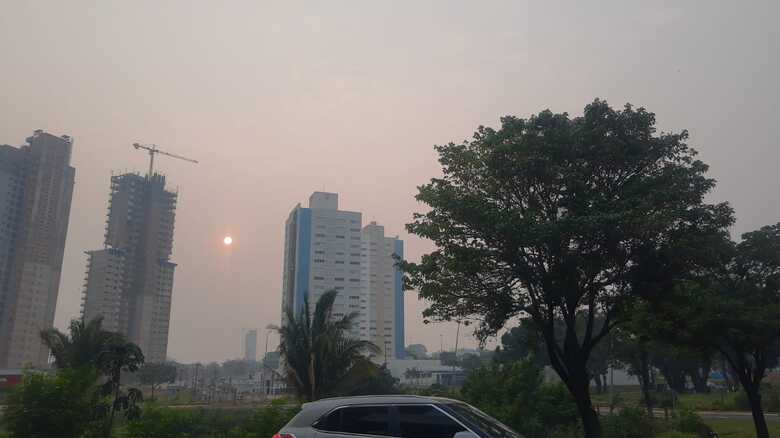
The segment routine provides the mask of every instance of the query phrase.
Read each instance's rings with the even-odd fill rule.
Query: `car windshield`
[[[523,438],[522,436],[494,418],[475,408],[464,403],[454,403],[445,405],[463,420],[473,424],[488,434],[490,438]]]

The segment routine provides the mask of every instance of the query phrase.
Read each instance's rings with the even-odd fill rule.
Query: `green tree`
[[[636,299],[656,294],[693,269],[698,242],[723,233],[733,220],[729,205],[707,205],[703,199],[716,183],[706,176],[707,166],[695,158],[696,153],[686,145],[688,133],[657,134],[654,114],[629,106],[617,111],[598,99],[586,107],[582,118],[545,111],[527,119],[504,117],[499,131],[481,126],[470,141],[436,147],[444,175],[420,187],[416,199],[430,207],[427,213],[416,214],[407,228],[411,233],[432,240],[438,249],[422,257],[421,263],[401,263],[407,274],[407,285],[430,303],[423,315],[440,320],[478,319],[477,335],[484,338],[499,331],[511,317],[528,314],[545,342],[551,364],[577,402],[586,438],[601,437],[599,421],[590,399],[588,362],[592,351],[623,317],[622,310]],[[584,316],[585,330],[580,336],[576,330],[578,313]],[[556,320],[566,325],[561,338],[556,338]],[[605,319],[599,329],[594,324],[598,315]]]
[[[54,359],[54,365],[58,368],[75,368],[87,366],[96,366],[99,355],[114,335],[102,329],[102,317],[99,316],[87,322],[80,319],[71,321],[68,335],[55,328],[43,329],[40,334],[43,343],[49,348]]]
[[[246,378],[253,370],[250,363],[245,360],[241,359],[231,359],[223,362],[222,366],[222,370],[226,376],[234,378]]]
[[[339,385],[339,395],[355,396],[360,395],[372,395],[395,394],[400,392],[398,385],[400,381],[393,377],[386,365],[377,365],[366,358],[358,358],[352,368]]]
[[[357,317],[356,312],[334,320],[332,313],[333,305],[339,291],[330,290],[321,295],[311,314],[307,296],[297,316],[293,308],[286,309],[286,323],[276,329],[280,336],[280,353],[283,358],[288,378],[300,397],[307,400],[316,400],[322,396],[337,393],[339,384],[349,373],[355,364],[362,359],[364,353],[377,353],[380,349],[370,342],[354,339],[347,333]]]
[[[95,389],[99,375],[94,368],[82,367],[77,369],[63,369],[54,375],[31,372],[25,375],[23,383],[15,387],[8,396],[6,408],[3,413],[3,423],[12,438],[48,438],[52,437],[71,438],[81,437],[94,426],[100,412],[96,407],[100,403],[95,398]]]
[[[176,364],[169,362],[162,362],[158,363],[145,363],[138,371],[137,375],[141,384],[148,385],[151,389],[151,399],[154,400],[154,394],[156,387],[164,383],[172,383],[175,381],[177,374],[177,368]]]
[[[767,371],[776,366],[780,357],[780,287],[780,222],[743,235],[741,243],[729,245],[728,258],[720,269],[704,272],[695,282],[691,281],[676,289],[673,298],[656,303],[655,311],[657,331],[677,343],[686,343],[693,346],[705,346],[716,350],[723,355],[737,377],[748,398],[758,438],[770,437],[764,415],[760,388]]]
[[[105,438],[110,438],[116,411],[123,411],[126,418],[130,419],[137,418],[140,414],[140,408],[139,404],[142,400],[142,394],[137,388],[130,388],[122,390],[121,380],[122,372],[134,373],[144,364],[144,356],[139,347],[135,344],[126,340],[122,336],[117,335],[101,353],[98,360],[100,371],[106,376],[106,380],[103,384],[101,390],[102,395],[110,397],[112,401],[109,408],[108,417],[105,428]]]

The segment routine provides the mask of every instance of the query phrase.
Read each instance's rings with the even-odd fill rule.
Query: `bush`
[[[241,438],[267,438],[273,435],[297,413],[298,409],[285,407],[278,403],[273,403],[269,406],[258,409],[254,412],[246,411],[191,409],[176,409],[153,406],[146,407],[140,419],[128,422],[124,438],[205,438],[218,437]]]
[[[623,408],[620,412],[602,417],[601,422],[603,433],[603,438],[655,438],[658,433],[661,432],[659,425],[649,418],[643,409],[635,408]]]
[[[29,373],[24,376],[23,383],[14,388],[8,398],[8,404],[2,418],[9,437],[40,438],[58,437],[63,438],[75,438],[84,436],[87,432],[95,429],[99,426],[98,415],[98,408],[102,406],[95,398],[95,390],[98,374],[94,369],[64,369],[53,375],[37,373]]]
[[[673,417],[672,424],[675,431],[691,434],[695,436],[706,437],[710,436],[711,428],[705,424],[701,418],[695,412],[688,410],[682,410],[675,413]]]
[[[299,411],[298,407],[292,408],[280,406],[280,403],[272,403],[269,407],[257,410],[251,418],[241,438],[267,438],[272,436],[277,432]]]
[[[494,364],[474,370],[465,381],[461,391],[464,400],[502,421],[528,438],[547,438],[553,430],[559,438],[571,436],[566,434],[576,429],[578,422],[577,409],[568,391],[560,384],[544,384],[542,369],[533,361],[527,360],[506,364]]]
[[[658,435],[658,438],[698,438],[698,435],[694,434],[692,434],[676,431],[668,431]]]

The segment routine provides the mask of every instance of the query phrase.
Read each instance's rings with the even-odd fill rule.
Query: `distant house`
[[[9,389],[21,383],[22,382],[24,370],[20,369],[0,369],[0,390],[4,390]]]
[[[438,360],[397,359],[388,361],[387,366],[392,376],[398,379],[402,385],[414,387],[426,387],[436,384],[447,386],[461,386],[465,378],[466,374],[462,368],[444,365]]]

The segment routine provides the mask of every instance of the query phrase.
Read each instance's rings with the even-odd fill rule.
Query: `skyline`
[[[414,199],[415,188],[441,172],[432,145],[468,138],[478,125],[497,126],[502,115],[526,116],[547,108],[577,115],[596,96],[618,107],[627,101],[655,112],[664,131],[690,129],[692,145],[718,182],[712,198],[731,201],[737,212],[736,235],[780,218],[775,169],[780,155],[771,131],[778,119],[780,31],[772,22],[780,7],[769,1],[753,3],[750,10],[727,2],[679,5],[671,2],[632,6],[617,2],[601,9],[578,6],[498,3],[493,9],[455,2],[354,7],[359,3],[303,7],[274,3],[235,7],[190,3],[91,5],[85,8],[62,4],[9,4],[0,20],[0,45],[6,78],[0,84],[5,110],[0,122],[0,143],[18,145],[36,129],[75,138],[71,163],[77,174],[55,323],[62,329],[78,312],[87,249],[100,247],[111,172],[145,169],[149,157],[131,147],[132,142],[150,143],[200,161],[198,166],[161,159],[157,165],[180,195],[173,257],[177,264],[169,353],[177,361],[220,360],[241,355],[235,340],[243,327],[261,327],[279,320],[284,220],[295,203],[317,189],[341,193],[345,210],[369,212],[364,221],[376,220],[405,241],[409,261],[433,248],[402,228],[421,207]],[[455,326],[426,328],[418,320],[422,306],[411,291],[405,295],[407,344],[421,343],[438,352],[440,332],[452,346]],[[229,249],[221,243],[226,234],[235,240]]]

